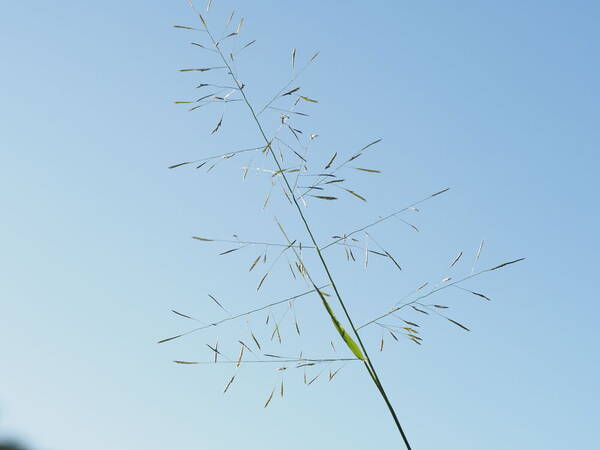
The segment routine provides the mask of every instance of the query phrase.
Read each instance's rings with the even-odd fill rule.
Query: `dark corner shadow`
[[[0,450],[27,450],[27,448],[19,443],[16,442],[11,440],[12,441],[0,441]]]

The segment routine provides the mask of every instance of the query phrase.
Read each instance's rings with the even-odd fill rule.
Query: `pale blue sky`
[[[171,26],[196,24],[185,1],[6,2],[0,17],[2,66],[0,73],[1,176],[2,203],[0,277],[0,437],[15,436],[39,450],[227,449],[400,448],[396,430],[362,367],[347,365],[330,384],[324,378],[307,388],[298,369],[286,371],[286,397],[261,408],[281,374],[272,366],[243,367],[226,396],[221,392],[235,368],[226,366],[175,366],[171,359],[209,359],[214,331],[159,346],[155,341],[191,327],[190,323],[169,313],[172,308],[210,320],[224,317],[206,295],[212,292],[234,313],[305,290],[279,267],[257,295],[258,272],[246,272],[258,248],[217,257],[226,247],[195,242],[190,235],[280,240],[272,217],[277,216],[302,240],[290,210],[276,192],[270,209],[261,210],[269,180],[255,175],[242,183],[239,167],[249,160],[235,157],[208,173],[184,167],[169,172],[167,165],[262,143],[239,103],[228,105],[220,133],[209,135],[223,111],[217,105],[189,113],[171,102],[199,96],[194,86],[211,75],[177,73],[177,68],[211,66],[210,55],[188,44],[204,38]],[[319,50],[320,56],[298,84],[320,104],[302,106],[313,118],[297,122],[308,133],[320,133],[312,151],[319,162],[337,151],[346,156],[376,138],[384,139],[361,165],[383,170],[383,175],[351,174],[366,204],[346,195],[335,204],[312,202],[307,212],[323,242],[447,186],[453,189],[403,217],[421,228],[419,234],[395,220],[373,230],[373,235],[398,258],[404,272],[372,256],[368,270],[345,263],[342,251],[331,252],[335,273],[359,324],[381,312],[423,281],[469,273],[480,240],[487,241],[479,265],[485,267],[526,255],[527,261],[464,285],[494,298],[490,303],[455,289],[440,292],[434,302],[451,305],[448,315],[472,328],[470,334],[440,320],[419,318],[426,344],[419,346],[387,337],[384,353],[377,352],[381,331],[367,328],[365,338],[414,449],[594,449],[598,419],[598,297],[592,285],[597,275],[600,216],[597,211],[600,129],[598,125],[600,4],[590,1],[296,2],[215,0],[210,19],[220,26],[232,8],[247,19],[240,42],[258,41],[238,58],[237,68],[251,99],[260,104],[290,77],[290,50],[296,46],[300,62]],[[330,356],[329,339],[338,342],[338,354],[346,354],[317,300],[311,297],[296,306],[306,352]],[[219,331],[223,349],[248,332],[244,320]],[[250,323],[266,343],[269,337],[262,314]],[[284,324],[285,349],[297,347],[290,322]],[[459,265],[448,271],[448,265],[460,250],[465,254]],[[271,131],[278,120],[273,113],[267,122]]]

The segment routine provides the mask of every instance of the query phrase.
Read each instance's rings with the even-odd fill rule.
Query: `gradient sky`
[[[232,158],[208,172],[185,167],[169,171],[167,165],[262,143],[241,104],[229,103],[220,132],[210,135],[223,110],[219,104],[190,113],[172,101],[199,97],[194,85],[216,75],[177,72],[178,68],[212,66],[212,55],[188,44],[205,36],[171,28],[174,24],[197,25],[186,1],[5,1],[1,17],[0,124],[2,207],[0,273],[0,437],[16,437],[37,450],[281,449],[330,448],[365,449],[402,447],[385,407],[360,365],[347,364],[330,384],[325,376],[306,388],[299,368],[285,373],[286,394],[263,409],[264,401],[283,375],[270,364],[242,367],[226,396],[221,391],[235,370],[232,366],[178,366],[171,359],[209,359],[215,331],[160,345],[155,342],[195,325],[170,313],[171,308],[212,321],[224,315],[206,296],[212,292],[234,313],[306,290],[290,277],[285,260],[257,295],[259,273],[246,270],[260,249],[246,249],[220,257],[229,247],[192,241],[191,235],[281,241],[273,219],[277,215],[298,239],[304,239],[291,211],[276,190],[270,208],[261,210],[270,178],[253,174],[243,183],[240,168],[249,158]],[[320,57],[297,84],[320,104],[301,107],[313,117],[297,122],[306,133],[320,133],[311,150],[321,165],[336,151],[346,156],[379,137],[384,139],[360,164],[383,171],[382,175],[347,173],[367,203],[343,194],[337,203],[312,201],[306,212],[322,242],[448,186],[452,190],[402,217],[420,228],[419,234],[397,220],[372,229],[373,235],[403,264],[403,272],[373,256],[367,269],[345,262],[343,251],[332,252],[333,271],[359,324],[386,308],[424,281],[470,273],[479,241],[486,241],[478,267],[488,267],[526,255],[526,261],[464,284],[493,298],[491,303],[456,289],[443,291],[431,299],[451,306],[448,315],[471,328],[470,334],[442,320],[407,314],[422,325],[424,346],[386,338],[384,352],[377,352],[382,331],[368,328],[364,336],[414,449],[592,449],[597,439],[600,362],[598,356],[598,295],[591,285],[597,275],[600,219],[597,208],[600,129],[598,125],[600,4],[592,1],[284,2],[215,0],[209,19],[220,31],[231,9],[247,18],[238,46],[255,38],[257,42],[238,57],[236,66],[252,101],[261,104],[291,77],[290,50],[296,47],[299,64],[319,49]],[[337,343],[338,356],[348,355],[316,298],[307,298],[296,308],[303,335],[294,338],[289,319],[283,327],[286,350],[267,344],[272,353],[302,347],[313,356],[331,356],[330,339]],[[248,336],[245,320],[218,331],[221,347],[236,355],[235,339]],[[250,323],[265,343],[269,341],[263,313]],[[454,269],[447,267],[460,250],[465,254]],[[269,130],[277,125],[277,114],[267,113]]]

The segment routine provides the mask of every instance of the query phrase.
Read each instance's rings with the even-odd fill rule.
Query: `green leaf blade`
[[[331,307],[323,295],[320,291],[318,291],[324,306],[328,313],[336,329],[348,347],[357,358],[364,361],[366,359],[362,352],[360,348],[352,338],[346,331],[337,318]]]

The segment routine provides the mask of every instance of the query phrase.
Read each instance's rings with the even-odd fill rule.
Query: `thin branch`
[[[240,362],[240,365],[258,363],[278,364],[287,363],[313,363],[317,364],[322,363],[341,362],[358,361],[362,361],[357,358],[329,358],[313,359],[303,358],[301,359],[282,359],[260,360],[244,360]],[[172,362],[179,364],[189,365],[202,364],[215,364],[215,361],[190,361],[176,360]],[[217,360],[216,364],[238,364],[238,361],[233,361]]]
[[[259,150],[263,150],[264,146],[255,147],[243,149],[221,154],[207,157],[191,161],[187,161],[183,163],[179,163],[168,167],[173,168],[179,167],[184,165],[193,164],[220,158],[229,158],[237,154]]]
[[[414,304],[425,298],[449,287],[451,287],[480,275],[500,268],[506,265],[515,263],[523,260],[523,258],[505,263],[486,269],[480,271],[462,278],[451,283],[446,284],[438,288],[433,289],[427,293],[418,297],[411,301],[398,306],[393,307],[391,310],[359,326],[358,329],[361,329],[376,322],[385,317],[392,315],[396,312],[406,307]],[[424,307],[428,305],[420,305]]]
[[[337,239],[322,247],[321,250],[323,250],[353,235],[360,232],[372,227],[393,217],[405,211],[430,199],[434,197],[446,192],[451,188],[447,188],[442,190],[428,196],[420,200],[416,201],[405,207],[386,216],[382,217],[377,220],[373,222],[344,235],[344,236]]]
[[[247,311],[243,313],[237,314],[203,326],[195,328],[171,338],[163,339],[157,343],[162,343],[197,332],[198,331],[217,326],[223,323],[256,313],[257,312],[262,311],[269,308],[289,301],[294,300],[309,294],[315,292],[315,288],[297,295],[273,302],[263,306]],[[323,289],[330,284],[325,284],[317,289]]]
[[[314,61],[316,54],[295,74],[295,76],[282,87],[261,109],[256,116],[260,116],[266,109],[270,107],[271,104],[281,97],[284,92],[289,88],[310,65]]]

